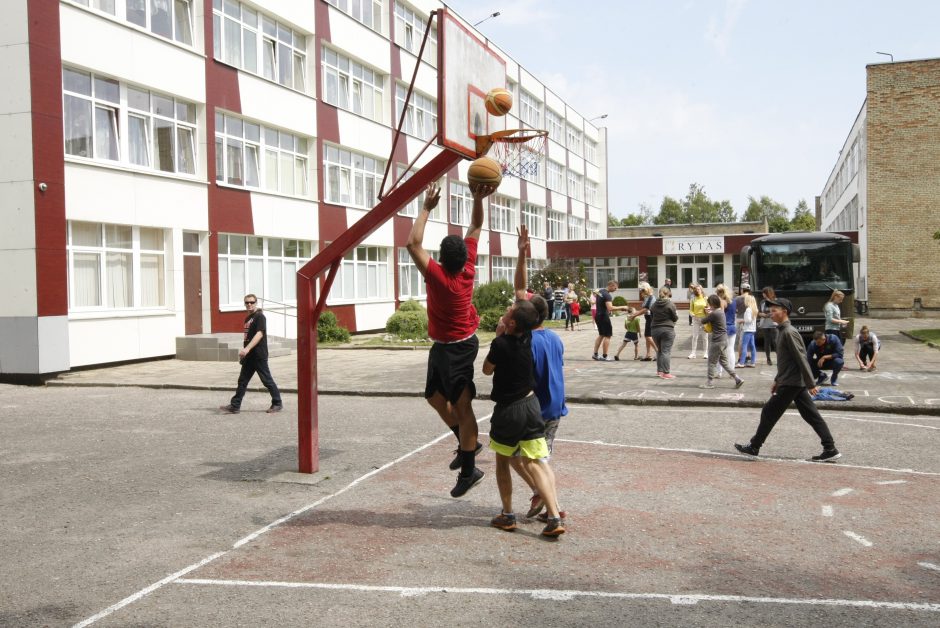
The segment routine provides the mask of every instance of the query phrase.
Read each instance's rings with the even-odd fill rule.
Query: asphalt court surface
[[[8,458],[14,442],[2,450],[5,472],[50,525],[13,537],[18,572],[4,576],[5,625],[237,625],[338,624],[495,625],[534,616],[548,625],[790,625],[823,621],[828,625],[936,625],[940,619],[940,473],[938,417],[839,412],[825,413],[845,458],[832,466],[804,462],[820,449],[813,432],[792,412],[783,418],[757,461],[734,454],[730,442],[748,437],[758,422],[755,408],[653,408],[573,404],[560,429],[554,460],[563,509],[569,510],[569,532],[555,542],[539,538],[540,523],[524,523],[512,534],[488,526],[499,506],[491,452],[480,457],[487,477],[462,500],[447,496],[456,475],[446,468],[454,442],[422,400],[321,397],[321,470],[312,486],[273,480],[293,468],[293,418],[250,410],[231,418],[212,413],[220,395],[193,391],[161,393],[139,389],[0,389],[0,410],[50,405],[24,441],[55,434],[61,442]],[[523,509],[529,493],[516,481],[516,511]],[[58,464],[68,466],[61,479],[43,476]],[[72,529],[65,535],[57,524],[64,508]],[[476,402],[478,417],[490,413],[491,403]],[[146,498],[133,502],[134,488]]]

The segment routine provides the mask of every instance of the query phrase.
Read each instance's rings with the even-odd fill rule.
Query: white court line
[[[756,458],[748,455],[719,451],[685,448],[670,448],[612,443],[599,440],[581,440],[556,438],[554,442],[605,446],[632,449],[681,453],[704,454],[714,456],[777,463],[808,464],[824,469],[839,469],[869,470],[927,476],[940,477],[940,473],[934,472],[917,471],[912,469],[899,469],[860,465],[852,465],[841,463],[823,463],[804,460],[780,458],[776,458],[762,455]]]
[[[834,511],[832,505],[822,505],[821,512],[822,516],[827,517],[833,517]]]
[[[918,562],[918,565],[924,568],[940,572],[940,566],[927,562]]]
[[[906,413],[902,415],[889,413],[856,411],[857,416],[848,416],[845,411],[820,410],[821,415],[827,419],[840,419],[860,421],[872,421],[876,419],[889,419],[903,416],[908,419],[924,421],[940,421],[940,417],[932,415],[911,415]],[[745,414],[752,417],[759,408],[749,407],[742,408],[736,406],[721,409],[695,408],[695,414],[719,414],[723,415],[734,414]],[[566,405],[569,409],[574,408],[584,409],[597,408],[596,404],[572,403]],[[786,410],[785,415],[800,417],[798,410]],[[622,410],[636,412],[636,406],[625,406]],[[909,425],[886,420],[885,424],[898,425]],[[914,424],[909,424],[916,427],[930,427]],[[609,406],[612,408],[620,406]]]
[[[433,440],[407,453],[393,461],[373,470],[354,480],[344,488],[313,503],[283,517],[236,542],[231,549],[237,548],[253,540],[273,528],[327,501],[344,493],[368,478],[430,447],[453,434],[447,432]],[[83,628],[91,624],[121,608],[139,600],[183,575],[207,564],[228,553],[229,549],[212,555],[175,573],[168,576],[73,626],[73,628]],[[489,419],[492,413],[476,420],[478,424]]]
[[[174,584],[193,585],[338,590],[365,592],[380,592],[397,593],[404,597],[438,593],[453,594],[525,596],[537,599],[568,600],[578,597],[641,600],[667,600],[676,605],[696,604],[700,602],[743,602],[747,603],[853,607],[858,608],[881,608],[898,610],[940,612],[940,603],[914,603],[861,600],[758,597],[731,595],[636,593],[572,590],[514,589],[444,587],[417,587],[383,586],[329,583],[259,581],[196,579],[179,579]]]
[[[852,488],[842,488],[835,491],[830,495],[833,497],[841,497],[849,494],[855,490]]]
[[[907,482],[906,480],[888,480],[886,481],[879,481],[875,482],[875,484],[880,485],[888,485],[903,484]]]
[[[872,547],[873,543],[865,538],[851,531],[846,530],[842,533],[849,538],[857,542],[865,547]]]

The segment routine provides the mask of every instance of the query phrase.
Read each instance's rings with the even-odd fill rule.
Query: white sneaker
[[[693,359],[696,359],[697,356],[694,354],[689,354],[691,355],[687,356],[689,360]]]

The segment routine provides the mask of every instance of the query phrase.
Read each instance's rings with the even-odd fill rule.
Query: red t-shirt
[[[580,306],[577,300],[576,300],[571,303],[571,312],[572,316],[579,316],[580,314]]]
[[[479,317],[472,302],[478,239],[468,237],[465,241],[468,255],[463,271],[455,275],[448,274],[439,263],[431,258],[426,275],[427,298],[429,336],[434,340],[442,342],[451,342],[464,339],[473,335],[479,326]]]

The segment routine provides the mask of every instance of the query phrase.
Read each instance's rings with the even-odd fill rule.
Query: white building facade
[[[82,366],[174,355],[177,336],[241,330],[244,294],[255,293],[264,302],[271,335],[295,337],[296,270],[375,205],[414,64],[421,66],[405,122],[406,141],[396,145],[392,175],[402,172],[437,129],[436,33],[422,61],[416,56],[431,12],[443,6],[439,2],[381,0],[11,0],[0,38],[7,95],[0,98],[0,130],[6,139],[0,151],[0,184],[5,228],[0,240],[7,298],[0,307],[0,377],[32,379]],[[510,278],[515,262],[515,229],[528,224],[534,260],[546,259],[546,241],[607,237],[607,136],[502,51],[515,104],[505,126],[549,129],[550,136],[542,168],[526,179],[507,178],[487,205],[487,220],[479,249],[479,280]],[[353,331],[381,329],[401,300],[425,298],[424,286],[403,248],[419,201],[414,201],[346,255],[326,305]],[[469,222],[468,162],[461,162],[441,182],[445,192],[427,227],[425,242],[430,250],[448,233],[461,233]]]

